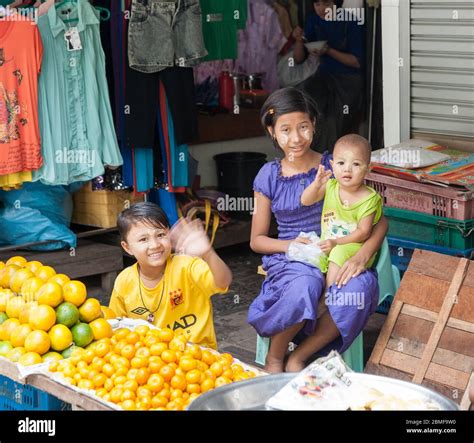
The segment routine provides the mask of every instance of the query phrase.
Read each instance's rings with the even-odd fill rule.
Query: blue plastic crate
[[[394,264],[400,271],[402,273],[406,271],[410,262],[414,249],[418,249],[427,250],[453,256],[470,258],[474,258],[474,248],[463,250],[461,250],[428,244],[403,239],[394,237],[388,237],[389,246],[392,264]]]
[[[17,383],[0,374],[0,411],[20,411],[18,410],[30,411],[71,410],[71,405],[62,401],[57,398],[42,391],[34,387]]]

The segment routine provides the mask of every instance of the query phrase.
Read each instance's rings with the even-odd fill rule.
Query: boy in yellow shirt
[[[143,319],[159,327],[168,327],[175,331],[184,331],[191,342],[216,349],[217,345],[214,328],[212,306],[210,297],[217,293],[226,293],[232,280],[232,275],[230,270],[213,249],[206,234],[203,229],[200,220],[188,221],[183,219],[171,229],[167,217],[158,205],[149,202],[135,204],[121,213],[118,218],[118,228],[122,239],[121,244],[125,251],[136,258],[137,263],[123,270],[116,279],[109,306],[118,316]],[[171,254],[173,248],[178,254]]]

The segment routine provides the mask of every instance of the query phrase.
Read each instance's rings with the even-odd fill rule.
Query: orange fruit
[[[4,340],[6,341],[10,340],[10,337],[12,333],[20,324],[19,320],[15,318],[11,318],[13,319],[8,319],[1,324],[3,325],[0,325],[0,340]]]
[[[160,370],[159,374],[163,377],[165,381],[170,381],[172,377],[173,377],[175,373],[175,369],[171,366],[167,365],[164,365]]]
[[[41,304],[37,306],[32,306],[30,309],[30,321],[29,323],[33,329],[39,329],[44,331],[48,331],[56,322],[56,314],[53,308],[48,305],[43,305]]]
[[[71,331],[66,326],[59,324],[55,324],[49,331],[49,335],[51,342],[51,348],[56,351],[62,351],[69,347],[72,344],[73,340]]]
[[[18,361],[18,363],[24,366],[28,366],[37,364],[42,363],[42,359],[40,355],[38,353],[34,352],[27,352],[21,356]]]
[[[86,301],[87,294],[87,290],[85,285],[81,282],[76,280],[66,282],[63,286],[63,292],[65,301],[69,302],[79,307]],[[96,317],[89,320],[85,321],[91,321],[98,317]],[[100,302],[99,305],[100,308]]]
[[[19,318],[20,312],[21,310],[25,305],[26,304],[24,300],[21,296],[17,296],[9,299],[7,303],[6,309],[6,313],[9,318]]]
[[[106,320],[111,319],[115,319],[116,317],[116,315],[114,311],[108,307],[105,306],[101,306],[101,309],[103,316]]]
[[[26,280],[23,284],[20,291],[26,301],[32,301],[37,300],[37,295],[40,288],[44,285],[44,281],[37,277],[33,277]]]
[[[90,390],[94,389],[94,386],[92,381],[87,379],[83,379],[79,381],[77,385],[80,389]]]
[[[171,329],[167,328],[163,328],[158,331],[158,338],[159,338],[161,342],[165,342],[169,343],[174,337],[174,333]]]
[[[164,385],[164,377],[160,375],[155,373],[151,375],[150,374],[149,380],[148,378],[147,384],[149,388],[153,393],[157,393],[163,389]]]
[[[201,392],[203,393],[213,389],[215,385],[215,384],[214,380],[207,378],[201,383]]]
[[[185,377],[187,382],[188,383],[192,383],[192,384],[201,382],[201,378],[202,374],[199,370],[195,369],[193,369],[186,373]]]
[[[137,397],[140,398],[150,397],[150,400],[152,396],[152,392],[149,387],[145,386],[141,386],[137,388]]]
[[[145,368],[148,366],[149,362],[148,358],[146,357],[133,357],[130,362],[131,367],[134,368],[140,369],[141,368]]]
[[[171,378],[170,383],[171,387],[177,389],[185,390],[186,388],[186,380],[184,376],[180,375],[175,375]]]
[[[134,346],[131,344],[125,344],[120,351],[120,355],[128,359],[132,359],[134,356],[136,351]]]
[[[11,290],[7,289],[1,289],[0,287],[0,312],[5,312],[6,310],[7,303],[10,298],[15,297],[14,293]]]
[[[6,263],[6,266],[8,266],[12,264],[14,264],[20,267],[24,267],[27,263],[27,261],[24,257],[20,256],[15,256],[10,258],[9,258]]]
[[[26,268],[30,270],[35,274],[38,269],[44,265],[41,262],[37,261],[29,261],[23,266]]]
[[[135,402],[131,399],[126,399],[128,400],[124,400],[121,405],[122,409],[127,410],[136,410],[137,408]]]
[[[223,376],[219,377],[215,380],[215,386],[216,388],[232,382],[233,381],[228,378]]]
[[[129,329],[125,328],[120,328],[116,330],[114,334],[114,338],[115,338],[119,341],[126,338],[131,331]]]
[[[18,270],[11,276],[9,283],[10,289],[14,292],[18,294],[22,293],[21,292],[21,289],[24,282],[33,277],[34,277],[34,273],[28,269],[24,268],[22,268]]]
[[[160,343],[155,343],[150,346],[150,352],[152,356],[161,356],[162,352],[168,349],[168,347],[167,343],[159,342]]]
[[[186,349],[193,358],[197,360],[201,360],[202,358],[202,351],[199,345],[194,344],[187,347],[189,348]]]
[[[9,284],[11,277],[15,274],[16,270],[17,272],[20,268],[21,267],[15,264],[11,264],[6,266],[0,270],[0,286],[4,288],[9,288]]]
[[[113,333],[112,327],[108,321],[102,318],[99,318],[89,323],[89,325],[93,332],[94,340],[99,340],[104,338],[108,338],[112,337]]]
[[[181,358],[179,362],[179,366],[182,370],[186,372],[189,371],[196,369],[197,365],[197,361],[194,359],[190,357],[185,356]]]
[[[174,350],[183,352],[185,350],[185,346],[186,346],[184,341],[178,338],[174,338],[169,342],[169,346],[168,344],[170,350]]]
[[[99,301],[94,298],[88,298],[79,308],[80,320],[83,322],[89,323],[98,318],[101,317],[102,313]],[[70,300],[67,300],[74,304],[76,304]],[[70,282],[69,284],[74,283]],[[67,286],[68,284],[64,285]]]
[[[24,355],[26,352],[24,348],[25,347],[15,347],[6,353],[5,357],[11,361],[14,362],[18,362],[22,355]]]
[[[128,389],[134,392],[136,392],[139,386],[135,379],[129,379],[127,373],[127,380],[123,385],[124,389]]]
[[[2,269],[6,266],[4,262],[2,261],[0,261],[0,271]]]
[[[210,366],[211,365],[216,361],[216,357],[212,352],[208,350],[204,350],[202,353],[202,355],[201,360],[205,363]]]
[[[140,338],[139,334],[134,331],[133,331],[129,333],[125,339],[127,343],[132,344],[136,344],[140,339]]]
[[[134,400],[136,399],[136,395],[135,392],[129,389],[124,388],[121,396],[121,400],[122,402],[126,400]]]
[[[2,341],[4,342],[0,342],[0,356],[1,356],[5,357],[10,351],[14,349],[12,345],[9,341]]]
[[[152,397],[152,407],[154,408],[165,407],[168,402],[168,399],[165,397],[158,395],[154,395],[156,396]]]
[[[162,360],[167,363],[172,363],[176,361],[177,361],[177,359],[176,352],[175,352],[172,350],[164,350],[161,355]]]
[[[104,357],[110,350],[111,348],[109,343],[105,342],[99,342],[95,348],[95,354],[100,357]]]
[[[201,388],[200,384],[196,383],[189,383],[186,388],[186,392],[190,394],[196,393],[197,394],[201,393]]]
[[[107,363],[103,365],[102,371],[107,377],[111,377],[115,372],[115,368],[112,364],[108,363]]]
[[[63,292],[61,287],[58,283],[52,282],[47,282],[40,288],[37,294],[37,300],[39,304],[43,304],[51,306],[54,308],[61,304],[64,301],[63,296]]]
[[[135,328],[134,332],[135,332],[141,336],[144,337],[150,331],[150,327],[146,325],[139,325],[139,326]]]
[[[58,284],[62,287],[67,283],[71,280],[70,279],[67,275],[63,274],[56,274],[49,279],[48,282],[53,282]]]
[[[46,282],[52,277],[56,274],[56,272],[52,267],[48,266],[40,266],[35,273],[35,276],[40,278],[45,282]]]
[[[158,374],[161,369],[165,364],[163,361],[152,361],[151,358],[153,358],[152,356],[149,360],[148,368],[152,374]]]
[[[52,351],[53,352],[48,352],[42,356],[42,362],[55,362],[59,361],[63,359],[62,355],[56,352]]]
[[[25,341],[27,337],[32,331],[32,329],[29,324],[22,324],[14,329],[10,336],[10,341],[13,347],[23,347],[25,343]]]
[[[140,357],[150,357],[151,355],[150,350],[146,347],[141,347],[136,350],[135,356]]]
[[[27,352],[35,352],[41,355],[46,353],[50,349],[51,341],[49,335],[45,331],[41,330],[34,330],[28,334],[25,340],[24,347]]]
[[[150,376],[150,373],[148,369],[146,368],[139,368],[136,375],[136,380],[139,385],[143,385],[143,384],[147,383],[148,380]]]

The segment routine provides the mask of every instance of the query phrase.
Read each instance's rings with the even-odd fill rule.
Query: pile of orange
[[[51,363],[49,371],[61,373],[69,383],[83,389],[93,390],[98,397],[113,403],[126,410],[183,410],[198,396],[210,390],[223,385],[256,376],[254,372],[246,370],[227,353],[222,354],[188,343],[184,335],[177,335],[170,329],[151,329],[147,326],[139,326],[134,331],[124,328],[118,329],[111,338],[103,338],[91,344],[84,350],[73,351],[71,358]]]
[[[103,306],[95,298],[87,298],[87,289],[81,281],[74,281],[64,274],[57,274],[53,268],[36,261],[27,261],[24,257],[16,256],[9,259],[6,263],[0,262],[0,355],[24,365],[38,364],[45,361],[58,360],[68,357],[74,347],[85,347],[95,340],[112,337],[112,328],[106,319],[115,317],[111,310]]]

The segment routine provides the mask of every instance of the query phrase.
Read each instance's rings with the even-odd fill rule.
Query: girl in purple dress
[[[320,235],[322,201],[310,206],[302,206],[300,200],[302,192],[314,179],[320,164],[330,171],[330,156],[327,152],[320,154],[311,149],[318,125],[318,112],[315,103],[303,92],[295,88],[285,88],[275,92],[268,98],[261,111],[262,124],[273,140],[275,147],[283,151],[284,159],[271,161],[263,166],[256,177],[254,183],[256,210],[253,216],[250,246],[255,252],[263,254],[263,267],[267,274],[260,293],[249,308],[248,321],[261,336],[272,338],[264,369],[272,373],[285,371],[292,372],[303,370],[307,359],[315,353],[335,349],[342,353],[348,348],[364,327],[369,317],[376,309],[379,295],[376,271],[364,266],[379,249],[389,227],[383,216],[374,228],[370,237],[356,255],[346,262],[337,275],[336,283],[328,289],[327,302],[323,304],[325,278],[319,269],[305,263],[289,261],[285,254],[291,241],[307,243],[307,239],[299,237],[300,232],[316,231]],[[285,366],[284,359],[290,343],[297,334],[305,339],[291,352]],[[268,236],[272,212],[278,224],[278,240]]]

